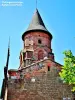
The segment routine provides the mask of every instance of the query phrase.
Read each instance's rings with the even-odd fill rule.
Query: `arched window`
[[[50,71],[51,64],[49,62],[47,65],[48,71]]]
[[[23,53],[23,59],[24,61],[26,57],[26,53]]]
[[[22,64],[22,55],[20,55],[20,64]]]
[[[44,55],[42,50],[41,49],[38,53],[38,60],[45,58],[42,56]]]
[[[39,39],[38,42],[40,44],[43,42]]]
[[[50,66],[48,66],[48,71],[50,71]]]

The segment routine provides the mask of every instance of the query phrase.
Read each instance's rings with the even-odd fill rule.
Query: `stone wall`
[[[43,72],[36,76],[28,79],[11,80],[8,80],[8,100],[63,100],[63,96],[65,98],[71,98],[71,100],[73,100],[73,96],[71,90],[71,86],[66,85],[68,84],[63,84],[58,75],[58,72],[57,72],[55,67],[52,67],[52,68],[49,72],[45,73]],[[33,78],[33,82],[32,80]]]
[[[33,52],[33,56],[34,56],[35,60],[39,60],[39,57],[44,58],[46,56],[48,57],[49,54],[48,53],[50,53],[50,52],[52,53],[52,49],[51,49],[51,37],[46,33],[45,32],[39,32],[38,30],[37,32],[30,32],[30,33],[25,35],[25,37],[24,37],[24,49],[29,49],[32,50],[32,47],[34,52]],[[40,56],[39,56],[39,51],[42,51],[42,53],[40,53]],[[41,41],[39,42],[39,41]],[[43,56],[43,57],[42,57]]]

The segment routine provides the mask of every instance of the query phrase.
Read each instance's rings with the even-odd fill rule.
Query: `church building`
[[[71,91],[71,86],[66,85],[68,84],[63,83],[61,79],[60,80],[59,72],[61,71],[62,65],[59,63],[55,61],[55,58],[54,53],[53,53],[51,44],[53,36],[52,35],[47,29],[44,23],[38,10],[37,8],[33,16],[28,28],[22,35],[23,47],[21,51],[20,52],[19,58],[20,60],[20,64],[18,68],[19,69],[9,69],[8,71],[8,66],[4,67],[6,68],[4,71],[5,77],[3,80],[3,82],[1,94],[1,98],[4,100],[75,100],[73,95]]]

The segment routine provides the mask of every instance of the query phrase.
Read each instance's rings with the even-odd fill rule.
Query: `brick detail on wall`
[[[37,76],[32,77],[32,78],[27,79],[13,80],[8,80],[8,100],[63,100],[63,97],[69,98],[68,97],[72,99],[70,100],[73,100],[73,96],[71,90],[71,86],[69,86],[66,84],[62,83],[62,82],[57,74],[56,68],[53,67],[49,72],[45,73],[43,72],[42,74],[42,72]],[[35,79],[35,81],[31,81],[32,79],[33,78]]]

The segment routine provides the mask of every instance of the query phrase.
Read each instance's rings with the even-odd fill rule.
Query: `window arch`
[[[44,54],[42,50],[41,49],[38,53],[38,60],[43,59],[43,56]]]
[[[40,44],[43,42],[39,39],[38,42]]]
[[[48,71],[50,71],[50,66],[48,66]]]

